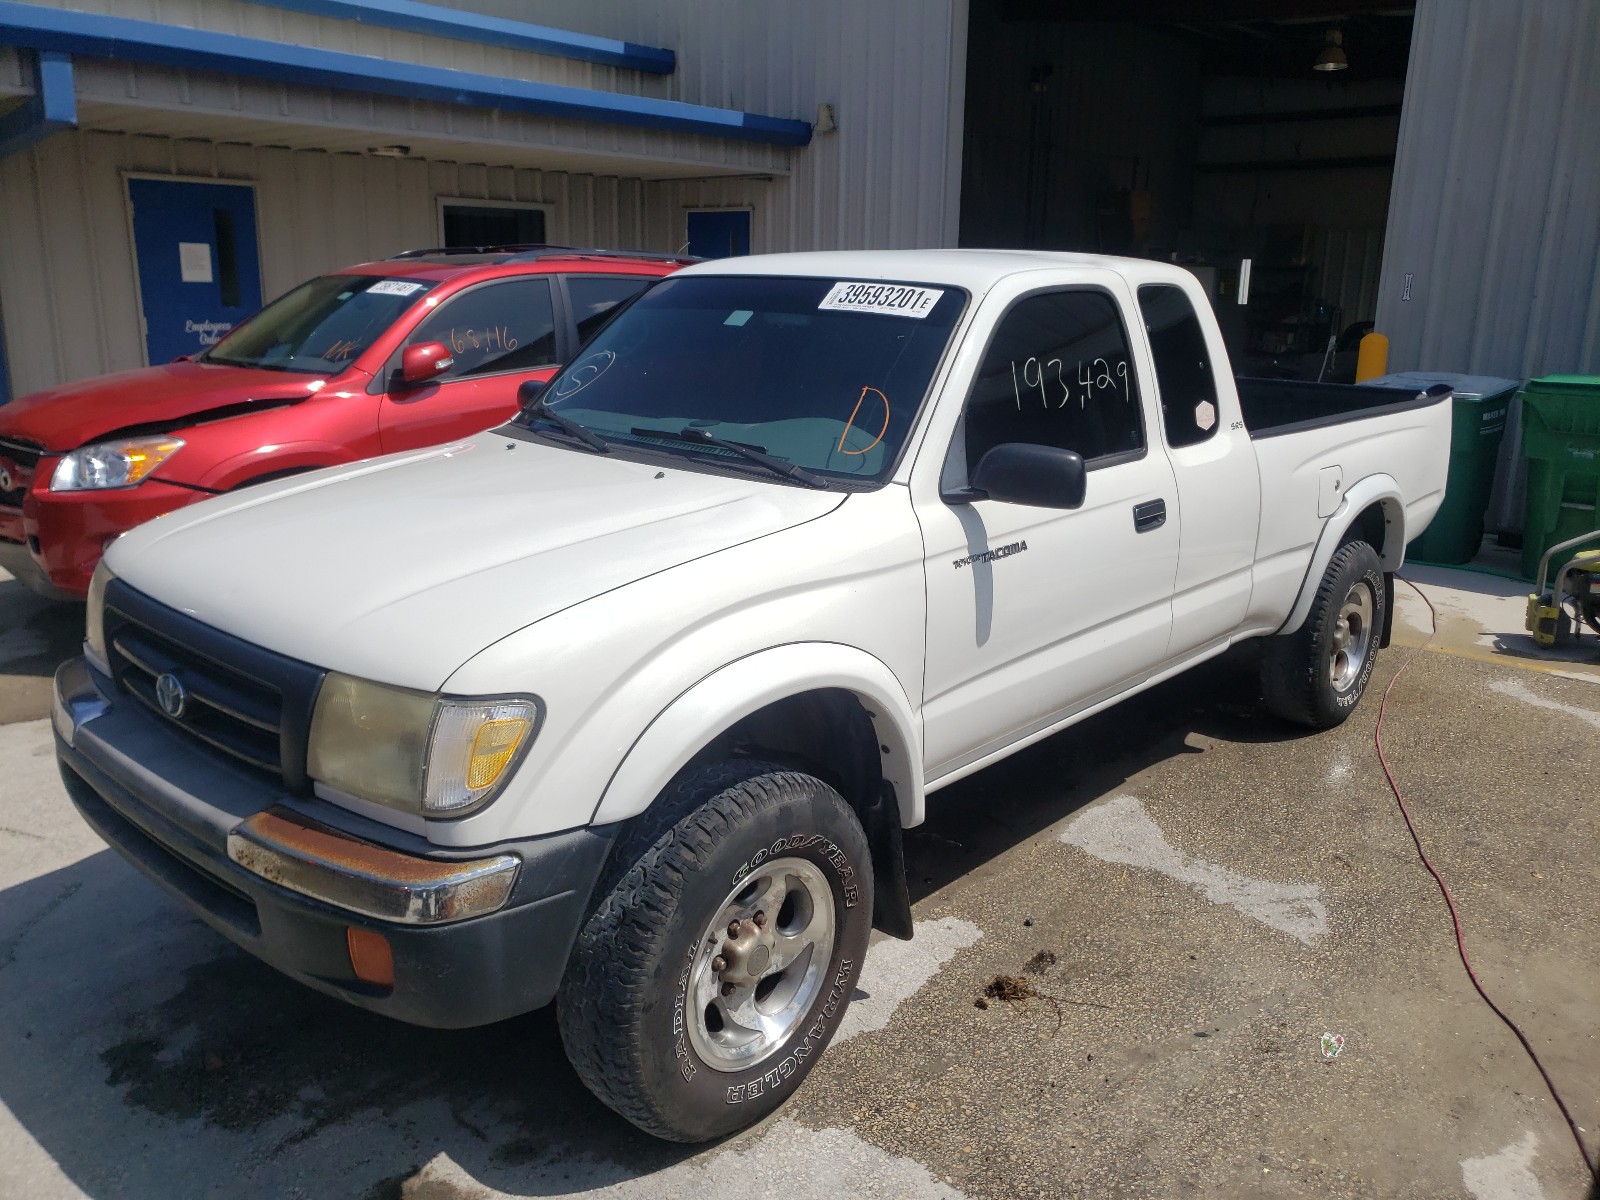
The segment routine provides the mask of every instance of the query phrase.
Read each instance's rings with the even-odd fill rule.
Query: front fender
[[[836,643],[805,642],[785,645],[751,654],[715,671],[684,691],[646,727],[629,749],[606,786],[591,822],[602,826],[640,814],[707,742],[737,721],[780,699],[817,689],[834,688],[854,692],[872,719],[879,742],[884,777],[895,787],[902,825],[907,827],[922,823],[925,805],[919,728],[911,705],[897,677],[881,660],[855,647]]]
[[[1315,546],[1310,563],[1289,616],[1276,632],[1281,635],[1299,630],[1308,617],[1319,586],[1329,564],[1358,516],[1375,504],[1381,505],[1387,527],[1384,546],[1377,548],[1385,572],[1396,572],[1403,563],[1407,540],[1405,506],[1397,480],[1386,474],[1374,474],[1361,480],[1346,490],[1339,506],[1327,520]]]
[[[214,464],[204,472],[197,485],[213,491],[224,492],[264,477],[272,477],[346,464],[355,459],[347,447],[311,441],[257,448],[234,454]]]

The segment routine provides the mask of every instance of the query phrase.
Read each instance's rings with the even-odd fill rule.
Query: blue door
[[[750,254],[751,215],[749,211],[727,210],[689,211],[687,216],[688,254],[703,258],[719,258]]]
[[[128,184],[149,364],[155,365],[197,353],[215,344],[228,329],[262,306],[253,187],[243,185],[196,183],[183,181],[130,179]]]

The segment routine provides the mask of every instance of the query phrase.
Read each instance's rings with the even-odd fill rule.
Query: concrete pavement
[[[1420,866],[1372,751],[1378,692],[1421,640],[1427,610],[1407,596],[1397,645],[1381,657],[1372,693],[1345,727],[1310,737],[1260,712],[1250,653],[1241,651],[1141,696],[936,795],[928,824],[907,836],[919,939],[875,948],[845,1031],[795,1100],[764,1126],[714,1147],[667,1147],[637,1134],[591,1099],[564,1062],[549,1013],[458,1034],[409,1029],[345,1007],[278,977],[187,916],[98,842],[73,813],[55,776],[43,698],[49,665],[76,645],[82,610],[47,609],[0,580],[0,798],[0,1197],[338,1196],[435,1200],[504,1195],[643,1197],[1471,1196],[1478,1200],[1577,1200],[1586,1188],[1576,1149],[1519,1045],[1470,991],[1436,886]],[[1427,846],[1454,889],[1481,978],[1532,1038],[1595,1146],[1600,1143],[1600,971],[1595,777],[1600,765],[1600,674],[1594,642],[1559,661],[1535,654],[1521,635],[1521,599],[1480,576],[1416,571],[1445,618],[1435,650],[1420,654],[1393,693],[1386,742]],[[975,1003],[999,975],[1026,979],[1037,996]]]

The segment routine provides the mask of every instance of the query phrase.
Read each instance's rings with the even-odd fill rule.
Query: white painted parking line
[[[955,954],[977,942],[983,935],[978,926],[954,916],[915,922],[913,939],[908,942],[885,939],[874,945],[868,953],[858,986],[860,997],[852,1001],[834,1039],[837,1044],[862,1033],[885,1029],[896,1008],[922,988]]]
[[[1488,686],[1491,690],[1532,706],[1561,713],[1584,722],[1600,731],[1600,714],[1579,706],[1545,698],[1534,691],[1519,679],[1503,679],[1490,682]]]
[[[1318,885],[1280,883],[1256,879],[1193,857],[1172,846],[1138,800],[1128,796],[1115,796],[1076,817],[1061,835],[1059,839],[1105,861],[1156,871],[1195,889],[1212,902],[1227,905],[1312,947],[1327,934],[1327,920]]]
[[[828,1197],[832,1200],[963,1200],[963,1194],[936,1179],[921,1163],[889,1154],[843,1129],[810,1129],[784,1117],[756,1137],[722,1151],[693,1157],[643,1177],[630,1178],[617,1165],[591,1156],[575,1159],[558,1153],[516,1171],[516,1194],[639,1200],[694,1196],[699,1200],[745,1200],[763,1196]],[[483,1185],[448,1156],[440,1153],[400,1186],[403,1200],[449,1196],[453,1200],[490,1200],[511,1195]]]
[[[1486,1156],[1464,1160],[1461,1164],[1463,1184],[1475,1200],[1546,1200],[1546,1194],[1529,1166],[1536,1154],[1539,1140],[1534,1132],[1528,1130],[1520,1140]]]

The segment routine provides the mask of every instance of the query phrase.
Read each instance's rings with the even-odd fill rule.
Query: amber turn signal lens
[[[394,971],[392,951],[387,939],[379,933],[347,926],[347,946],[352,969],[357,978],[367,983],[385,987],[392,987],[394,983]]]

